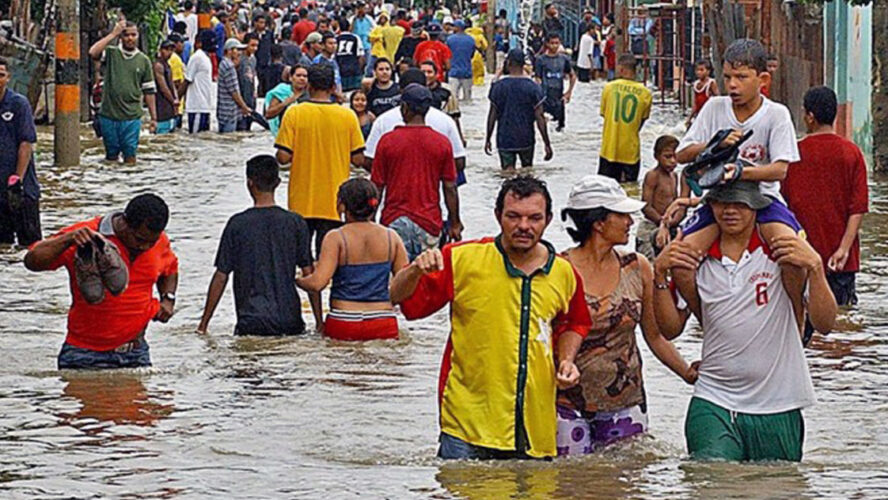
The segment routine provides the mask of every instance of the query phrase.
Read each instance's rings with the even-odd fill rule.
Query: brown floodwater
[[[444,463],[435,459],[437,428],[436,384],[440,360],[450,325],[444,312],[418,322],[402,322],[403,337],[396,342],[336,343],[312,334],[296,338],[234,338],[233,298],[229,287],[206,338],[195,334],[211,274],[216,245],[227,218],[251,204],[244,183],[244,161],[254,154],[273,152],[268,134],[143,136],[136,167],[102,163],[102,146],[85,131],[83,165],[65,169],[51,166],[51,130],[40,131],[39,170],[43,190],[42,220],[46,234],[74,222],[121,208],[135,194],[152,191],[164,197],[173,212],[168,232],[181,263],[177,313],[168,325],[152,324],[148,330],[154,366],[143,370],[59,373],[54,359],[64,338],[69,295],[66,272],[33,274],[23,269],[21,248],[0,247],[0,497],[82,498],[113,497],[182,498],[225,497],[514,498],[888,498],[888,346],[888,261],[885,179],[871,179],[871,212],[863,223],[863,268],[858,278],[860,305],[842,313],[839,331],[815,340],[807,353],[819,403],[806,410],[805,459],[799,464],[699,463],[687,460],[682,425],[692,389],[659,364],[642,346],[650,416],[650,435],[590,457],[548,462]],[[596,170],[601,123],[597,108],[601,85],[581,85],[568,109],[568,129],[552,134],[555,159],[532,170],[549,183],[558,211],[574,182]],[[469,142],[468,183],[460,192],[467,238],[494,234],[493,200],[502,178],[496,159],[483,154],[483,128],[488,107],[477,90],[474,104],[464,109],[463,125]],[[683,119],[674,109],[656,108],[642,136],[645,162],[650,165],[653,140],[662,133],[680,134]],[[702,334],[691,327],[676,343],[687,359],[699,356]],[[545,233],[559,249],[570,243],[559,219]],[[285,188],[277,196],[285,206]]]

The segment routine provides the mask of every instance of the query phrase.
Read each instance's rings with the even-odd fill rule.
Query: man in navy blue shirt
[[[16,238],[20,245],[27,246],[42,239],[39,212],[39,201],[40,191],[34,166],[33,144],[37,142],[35,126],[30,105],[25,97],[7,88],[11,76],[9,63],[0,57],[0,243],[14,243]]]
[[[535,139],[533,127],[535,122],[545,145],[545,161],[550,160],[553,156],[544,115],[543,108],[546,96],[540,85],[524,74],[525,56],[523,50],[515,48],[508,53],[506,67],[507,75],[492,85],[489,95],[490,104],[485,144],[485,154],[492,155],[491,138],[494,129],[498,123],[497,136],[497,147],[502,169],[513,169],[520,156],[522,167],[531,167],[533,162]]]
[[[454,23],[455,32],[447,38],[446,44],[452,53],[451,66],[448,76],[456,81],[455,92],[461,101],[470,101],[473,81],[472,66],[472,58],[475,52],[475,39],[471,36],[465,33],[465,22],[460,19]]]

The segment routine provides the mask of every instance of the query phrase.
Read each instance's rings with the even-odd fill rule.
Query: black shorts
[[[839,272],[835,273],[827,273],[826,277],[830,288],[839,306],[852,306],[858,304],[858,299],[856,293],[856,272]],[[803,342],[806,347],[814,332],[814,328],[806,316],[804,329]]]
[[[640,169],[640,161],[633,164],[628,164],[616,162],[612,162],[600,156],[598,174],[612,178],[621,183],[628,182],[637,182]]]
[[[39,201],[26,196],[21,197],[21,204],[15,211],[10,205],[5,191],[0,196],[0,243],[12,244],[17,240],[19,245],[27,246],[42,239],[39,208]]]
[[[521,166],[524,167],[531,167],[533,163],[534,152],[534,148],[532,145],[530,148],[518,151],[505,151],[499,150],[498,152],[501,166],[503,169],[515,167],[518,159],[520,158]]]
[[[590,76],[591,69],[581,68],[577,68],[577,72],[578,80],[581,82],[590,82]]]
[[[333,220],[316,218],[305,218],[305,220],[309,229],[309,239],[315,238],[315,252],[314,259],[317,260],[319,258],[322,244],[324,238],[329,231],[336,229],[342,226],[342,222]]]

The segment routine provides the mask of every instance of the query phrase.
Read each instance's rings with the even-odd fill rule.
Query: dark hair
[[[611,211],[602,207],[597,208],[580,210],[574,209],[563,209],[561,216],[564,221],[568,215],[574,224],[575,228],[568,227],[567,231],[572,240],[577,244],[581,244],[588,240],[593,231],[593,223],[605,220]]]
[[[729,45],[725,51],[723,60],[735,68],[741,66],[745,66],[759,73],[765,72],[767,68],[767,53],[763,46],[759,41],[746,38],[736,40]]]
[[[605,16],[611,24],[614,24],[615,20],[615,18],[614,13],[611,12],[607,14]]]
[[[363,90],[362,89],[358,89],[353,92],[349,97],[349,104],[350,108],[354,110],[354,101],[357,95],[361,94],[365,96],[366,98],[367,93]]]
[[[363,178],[353,178],[343,183],[339,188],[337,198],[338,202],[343,203],[347,212],[354,218],[360,221],[366,221],[372,219],[377,209],[379,202],[379,195],[376,187],[370,180]]]
[[[409,85],[415,83],[425,87],[426,85],[426,79],[425,74],[418,69],[414,68],[410,68],[402,73],[400,76],[399,84],[402,92]]]
[[[332,39],[336,40],[336,35],[329,31],[327,31],[322,34],[322,43],[325,44],[327,40]]]
[[[249,32],[244,35],[243,42],[244,44],[248,44],[252,40],[259,40],[259,36],[254,32]]]
[[[779,61],[779,59],[777,55],[773,53],[769,53],[767,56],[766,61]]]
[[[132,229],[138,229],[144,225],[150,230],[156,232],[164,231],[169,219],[169,210],[167,204],[158,196],[151,193],[139,195],[132,199],[127,205],[124,212],[124,219],[127,225]]]
[[[500,17],[507,17],[507,10],[505,9],[500,9],[499,14]]]
[[[281,40],[288,40],[291,38],[292,34],[292,27],[290,26],[286,26],[281,29]],[[252,33],[248,33],[248,35],[252,34],[256,34],[251,32]],[[244,39],[245,43],[246,43],[246,38]]]
[[[409,57],[403,57],[402,59],[398,61],[398,65],[406,65],[408,69],[412,68],[416,68],[416,64],[413,58]]]
[[[384,57],[380,57],[375,60],[373,67],[374,71],[378,68],[379,64],[384,63],[388,64],[390,66],[390,70],[393,66],[390,60]]]
[[[184,9],[186,10],[190,10],[194,8],[194,3],[190,0],[186,0],[183,5]]]
[[[270,55],[271,59],[278,59],[283,57],[283,49],[280,45],[276,44],[272,44],[270,48]]]
[[[350,25],[349,21],[345,18],[344,17],[339,20],[340,31],[347,31],[350,29]]]
[[[803,106],[805,111],[812,113],[817,122],[824,125],[830,125],[834,123],[837,113],[837,97],[835,92],[827,86],[816,86],[807,90],[803,99]]]
[[[8,73],[10,67],[8,62],[6,58],[0,57],[0,66],[4,66]]]
[[[658,138],[655,142],[654,149],[654,156],[656,157],[662,153],[665,150],[670,148],[674,150],[679,144],[679,140],[675,137],[671,135],[663,135]]]
[[[303,18],[307,17],[308,13],[308,10],[305,8],[303,7],[299,9],[298,14],[301,17],[299,18]]]
[[[181,35],[185,34],[187,30],[187,24],[183,21],[178,21],[174,23],[174,25],[172,31]]]
[[[246,175],[249,180],[253,182],[254,186],[261,192],[273,192],[280,182],[279,171],[280,167],[274,156],[267,155],[257,155],[248,160],[246,164]]]
[[[267,23],[267,19],[265,14],[263,13],[258,13],[254,15],[252,19],[252,23],[255,24],[258,20],[262,19],[266,20],[266,25]]]
[[[432,66],[436,74],[437,74],[438,70],[437,64],[432,60],[425,60],[420,63],[420,67],[427,65]]]
[[[637,66],[637,60],[635,56],[631,54],[624,54],[619,57],[617,62],[618,66],[626,69],[635,70]]]
[[[320,63],[311,65],[308,69],[308,79],[309,85],[312,89],[325,91],[333,89],[335,82],[335,75],[333,66],[330,63]]]
[[[549,8],[554,6],[554,4],[550,2],[551,3],[546,3],[544,6],[544,10],[548,10]]]
[[[495,210],[500,215],[504,208],[504,201],[507,194],[511,193],[520,199],[523,199],[538,193],[544,196],[546,203],[546,216],[552,216],[552,200],[545,181],[536,178],[528,175],[521,175],[504,181],[498,194],[496,200]]]
[[[550,32],[546,37],[547,42],[556,39],[560,40],[561,38],[559,34],[555,32]]]
[[[695,63],[695,67],[698,66],[703,66],[712,74],[714,70],[713,66],[710,60],[705,58],[700,58],[702,59],[698,59]]]

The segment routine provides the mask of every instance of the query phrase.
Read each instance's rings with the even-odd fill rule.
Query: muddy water
[[[65,374],[55,371],[55,356],[64,336],[69,295],[65,273],[28,274],[21,264],[22,249],[0,249],[0,497],[133,497],[326,497],[611,498],[888,497],[888,378],[881,364],[888,358],[886,300],[888,289],[886,190],[873,183],[872,212],[864,222],[864,268],[859,278],[861,305],[842,316],[841,331],[816,341],[808,354],[819,404],[806,411],[805,461],[796,465],[698,464],[685,459],[682,425],[691,390],[643,351],[651,420],[651,436],[592,457],[543,463],[444,464],[434,459],[437,431],[436,380],[449,323],[443,313],[409,325],[399,342],[338,345],[314,335],[292,339],[233,338],[233,301],[229,291],[219,307],[207,339],[192,333],[199,319],[219,235],[227,218],[250,204],[243,180],[243,162],[253,154],[271,151],[271,137],[257,135],[144,137],[138,167],[103,165],[100,143],[88,141],[82,166],[65,170],[50,167],[50,136],[41,136],[40,175],[43,186],[43,224],[47,231],[121,207],[135,194],[155,190],[173,207],[169,231],[181,268],[178,310],[171,324],[148,327],[155,367],[141,371]],[[552,134],[556,159],[533,170],[551,186],[557,207],[563,204],[572,183],[595,170],[600,139],[599,86],[580,86],[568,109],[568,132]],[[463,216],[469,238],[496,232],[491,203],[501,178],[495,158],[482,154],[486,105],[478,97],[463,113],[469,144],[469,185],[461,190]],[[642,136],[647,163],[654,139],[683,121],[673,110],[657,107]],[[680,349],[689,359],[699,355],[701,334],[692,328],[677,341]],[[569,243],[561,223],[554,221],[546,236],[561,249]]]

